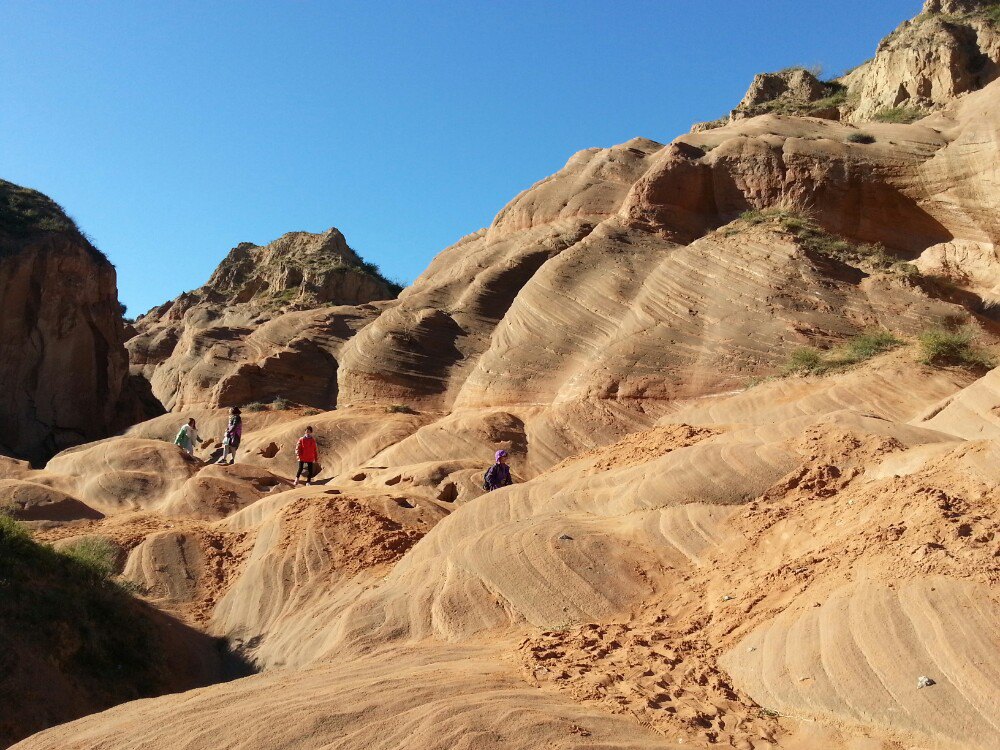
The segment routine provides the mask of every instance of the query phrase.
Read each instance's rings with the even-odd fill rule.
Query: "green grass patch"
[[[263,403],[259,402],[251,402],[242,407],[242,411],[251,412],[260,412],[264,411],[267,407]]]
[[[856,243],[831,234],[819,226],[806,215],[787,208],[750,209],[740,214],[740,221],[751,226],[773,223],[780,229],[792,234],[804,250],[861,268],[869,273],[892,273],[912,278],[920,274],[913,264],[902,262],[879,243]],[[726,234],[734,234],[739,230],[731,227],[726,230]]]
[[[291,402],[287,399],[280,396],[275,396],[270,403],[270,409],[274,411],[281,411],[288,410],[291,406]]]
[[[16,247],[9,240],[24,240],[34,235],[45,233],[61,233],[70,235],[83,244],[92,257],[105,264],[110,264],[108,258],[94,246],[59,204],[47,196],[35,190],[0,179],[0,257],[14,252]]]
[[[851,363],[855,363],[867,360],[901,346],[904,342],[888,331],[878,330],[860,334],[850,339],[844,348],[841,359]]]
[[[915,107],[898,106],[881,110],[873,115],[873,120],[878,122],[900,124],[909,124],[926,116],[927,112],[919,108]]]
[[[111,703],[151,695],[156,688],[163,658],[155,649],[155,633],[140,607],[112,577],[113,567],[108,565],[108,550],[101,545],[76,545],[63,553],[34,541],[26,528],[9,516],[0,514],[0,649],[6,651],[20,644],[33,646],[63,672],[82,684],[97,698]]]
[[[918,339],[921,349],[921,363],[934,366],[958,366],[976,370],[990,369],[996,365],[991,356],[976,344],[976,332],[970,328],[955,329],[935,328],[922,333]]]
[[[826,85],[833,89],[833,93],[826,97],[809,103],[809,108],[813,111],[838,107],[846,103],[848,95],[846,86],[833,82],[827,82]]]
[[[851,338],[842,345],[832,350],[824,351],[810,347],[801,347],[791,351],[782,368],[782,375],[819,375],[858,364],[902,346],[904,342],[888,331],[874,330],[862,333]]]
[[[808,347],[800,347],[790,352],[783,369],[783,373],[787,375],[798,374],[820,374],[827,369],[822,352],[816,349]]]
[[[102,537],[93,536],[82,538],[69,544],[61,550],[63,554],[89,569],[102,579],[110,579],[117,571],[119,551],[110,541]]]
[[[847,142],[859,144],[872,144],[876,142],[876,138],[868,133],[858,132],[849,134],[846,138]]]

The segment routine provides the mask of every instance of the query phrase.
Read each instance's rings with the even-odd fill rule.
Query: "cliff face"
[[[895,108],[908,108],[925,113],[938,109],[964,94],[983,88],[1000,75],[1000,16],[994,3],[969,1],[928,0],[921,15],[903,24],[880,44],[874,58],[845,77],[849,101],[855,103],[849,119],[859,122],[881,117]]]
[[[144,416],[129,384],[121,309],[118,301],[115,268],[85,239],[57,205],[39,193],[0,180],[0,384],[0,451],[38,462],[71,445],[102,438]]]
[[[369,303],[393,298],[400,289],[353,252],[340,232],[333,228],[321,234],[291,232],[263,247],[244,242],[231,250],[204,286],[150,311],[135,322],[137,334],[127,342],[133,373],[148,380],[156,397],[170,410],[197,406],[227,406],[282,397],[317,408],[334,408],[337,398],[337,357],[341,343],[378,313]]]

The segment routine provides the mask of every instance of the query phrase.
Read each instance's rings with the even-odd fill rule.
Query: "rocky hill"
[[[874,57],[834,80],[821,81],[813,71],[797,68],[757,75],[744,99],[727,118],[696,125],[695,130],[708,129],[741,119],[770,113],[805,116],[859,123],[873,120],[885,122],[911,122],[939,109],[964,94],[981,89],[1000,76],[1000,5],[988,0],[926,0],[922,11],[917,17],[902,24],[880,44]]]
[[[194,406],[226,406],[280,397],[318,408],[334,408],[337,395],[337,357],[341,343],[378,313],[366,303],[393,298],[401,289],[353,251],[337,228],[319,234],[292,231],[264,247],[243,243],[232,249],[205,285],[141,316],[135,323],[136,334],[127,343],[133,373],[148,380],[156,397],[168,408],[177,410]]]
[[[515,197],[487,227],[446,248],[398,298],[326,308],[309,301],[289,312],[272,301],[284,271],[255,272],[239,252],[208,286],[141,319],[131,359],[174,412],[131,426],[126,435],[64,451],[39,471],[11,461],[0,466],[0,498],[40,541],[61,545],[94,535],[120,547],[126,559],[121,576],[151,604],[227,644],[261,672],[242,680],[114,708],[28,737],[17,750],[203,747],[263,750],[279,747],[474,748],[990,749],[1000,746],[1000,588],[1000,460],[998,193],[992,176],[1000,159],[1000,86],[973,55],[931,72],[933,80],[977,80],[971,88],[922,89],[921,119],[866,117],[863,99],[827,119],[791,110],[750,113],[662,144],[644,138],[572,155],[564,168]],[[244,410],[244,440],[234,466],[209,465],[230,403],[266,402],[278,387],[316,396]],[[992,28],[991,6],[941,2],[902,29]],[[835,96],[799,74],[760,80],[742,106],[762,107],[773,97]],[[293,487],[295,441],[308,424],[319,437],[318,483]],[[499,447],[510,452],[515,485],[484,494],[483,473]],[[209,437],[189,458],[168,442],[189,415]]]
[[[121,307],[118,301],[115,270],[105,256],[98,251],[57,204],[41,193],[0,180],[0,319],[0,425],[0,453],[42,462],[65,447],[104,437],[146,416],[147,411],[134,384],[129,382]]]

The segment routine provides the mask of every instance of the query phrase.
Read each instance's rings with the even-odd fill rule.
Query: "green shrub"
[[[845,364],[852,364],[870,359],[900,346],[903,342],[891,333],[887,331],[871,331],[856,336],[849,340],[838,358],[838,362]]]
[[[861,132],[857,132],[855,133],[850,133],[846,138],[847,141],[851,143],[864,144],[871,144],[876,142],[876,138],[869,134]]]
[[[757,225],[765,222],[769,219],[763,210],[751,209],[740,214],[740,220],[751,225]]]
[[[809,108],[814,111],[838,107],[846,103],[847,99],[847,88],[841,84],[832,81],[825,83],[833,93],[826,97],[810,103]]]
[[[361,260],[357,266],[352,266],[348,269],[353,271],[371,276],[384,283],[389,289],[392,294],[397,296],[404,288],[403,284],[384,275],[377,263]]]
[[[107,538],[93,536],[95,537],[85,537],[69,544],[61,550],[62,554],[90,570],[101,579],[108,579],[116,573],[119,551]]]
[[[892,264],[891,269],[893,272],[908,279],[918,280],[922,275],[919,269],[915,264],[907,262],[897,261]]]
[[[271,410],[280,411],[288,410],[290,408],[291,404],[289,400],[281,396],[277,396],[272,399],[270,406]]]
[[[976,334],[971,328],[952,330],[936,328],[923,332],[919,338],[922,353],[921,362],[928,365],[943,366],[950,365],[966,367],[974,369],[988,369],[993,367],[994,363],[988,354],[975,344]]]
[[[796,220],[800,218],[798,214],[788,209],[780,207],[771,207],[773,208],[755,209],[751,209],[743,212],[739,217],[741,221],[754,226],[773,221],[784,222],[790,220]]]
[[[802,347],[796,349],[791,352],[787,360],[783,371],[786,375],[795,374],[819,374],[826,370],[826,364],[820,351],[809,347]]]
[[[874,115],[872,119],[879,122],[901,124],[907,124],[912,123],[926,116],[926,112],[919,108],[915,107],[898,106],[881,110]]]
[[[400,404],[394,404],[387,407],[387,412],[391,413],[414,414],[417,412],[408,405]]]
[[[26,528],[9,514],[10,509],[4,508],[0,515],[0,547],[19,544],[25,541],[30,541],[30,535]]]
[[[318,409],[307,409],[303,411],[303,416],[313,416],[318,415],[322,412]]]
[[[845,345],[832,352],[826,353],[812,347],[804,347],[793,350],[786,361],[782,371],[784,375],[805,374],[817,375],[862,362],[901,346],[903,342],[888,331],[870,331],[855,336],[847,341]]]
[[[260,412],[265,410],[266,408],[264,404],[260,402],[252,402],[242,407],[242,411],[251,412]]]

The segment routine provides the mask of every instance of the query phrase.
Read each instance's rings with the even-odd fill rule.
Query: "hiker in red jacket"
[[[306,471],[306,485],[311,485],[311,480],[314,474],[314,465],[318,458],[318,450],[317,443],[313,435],[313,427],[307,426],[303,435],[297,442],[296,447],[296,454],[298,461],[298,469],[293,486],[297,486],[301,475]]]

